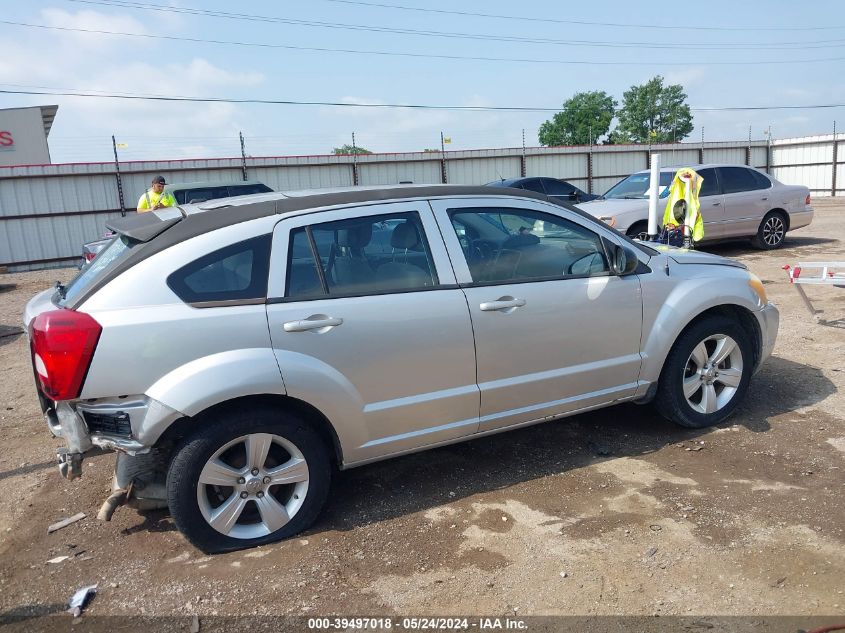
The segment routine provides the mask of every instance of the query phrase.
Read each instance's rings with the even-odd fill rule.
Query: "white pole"
[[[651,154],[651,171],[650,176],[649,199],[648,230],[648,236],[655,237],[658,233],[658,201],[660,173],[660,154]]]

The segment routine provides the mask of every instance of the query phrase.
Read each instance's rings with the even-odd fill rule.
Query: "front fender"
[[[665,360],[674,343],[685,327],[698,316],[710,309],[727,305],[743,308],[754,314],[762,310],[763,304],[748,283],[749,278],[745,271],[719,266],[712,266],[713,270],[708,275],[707,266],[676,265],[672,266],[672,277],[666,277],[666,284],[644,284],[643,308],[644,312],[643,328],[641,380],[654,382],[658,381]],[[680,281],[673,278],[676,272],[686,278]],[[662,271],[653,274],[663,275]]]
[[[193,416],[217,404],[239,397],[264,394],[286,395],[286,391],[279,368],[272,350],[265,348],[250,348],[223,352],[196,359],[170,372],[153,384],[146,393],[148,397],[186,416]],[[139,439],[145,443],[154,442],[164,430],[155,424],[144,426],[138,433]]]

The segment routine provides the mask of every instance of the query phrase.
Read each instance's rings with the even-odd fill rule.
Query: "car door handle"
[[[760,199],[764,201],[768,200],[768,196],[765,196]]]
[[[720,206],[721,204],[721,202],[719,201],[712,203],[712,206]]]
[[[516,308],[526,306],[526,299],[508,298],[503,297],[498,300],[481,303],[480,308],[481,311],[500,311],[511,310]]]
[[[323,315],[313,315],[307,319],[287,322],[282,325],[285,332],[300,332],[324,329],[335,327],[343,324],[343,319],[339,318],[327,317]]]

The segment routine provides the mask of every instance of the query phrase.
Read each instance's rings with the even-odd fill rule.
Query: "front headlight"
[[[749,277],[748,284],[757,295],[763,307],[768,303],[767,295],[763,284],[759,277],[749,272]]]

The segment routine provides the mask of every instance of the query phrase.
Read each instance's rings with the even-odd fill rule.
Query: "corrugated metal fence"
[[[259,180],[278,191],[364,185],[447,183],[458,184],[481,184],[499,179],[526,176],[550,176],[564,179],[585,190],[601,194],[626,175],[648,168],[650,152],[660,152],[663,166],[717,162],[752,165],[789,184],[805,184],[817,196],[841,194],[845,180],[845,169],[838,161],[838,149],[845,137],[830,135],[787,140],[692,143],[645,146],[610,146],[543,148],[522,148],[345,156],[246,158],[247,177]],[[82,243],[102,236],[106,219],[134,211],[135,200],[145,191],[154,175],[163,175],[168,182],[235,181],[243,179],[242,158],[121,162],[119,175],[113,163],[66,164],[35,166],[0,167],[0,266],[21,270],[76,264],[80,256]],[[127,209],[121,209],[117,180],[122,184]]]

